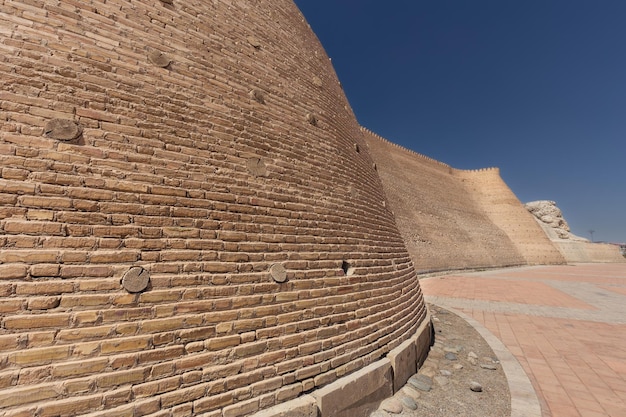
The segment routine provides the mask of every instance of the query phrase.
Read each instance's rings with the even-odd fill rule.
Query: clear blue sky
[[[498,166],[503,178],[522,202],[544,199],[556,201],[575,234],[589,238],[589,229],[595,230],[594,240],[626,242],[626,0],[471,0],[402,0],[386,1],[360,0],[295,0],[330,56],[360,124],[397,143],[460,169],[469,169]]]

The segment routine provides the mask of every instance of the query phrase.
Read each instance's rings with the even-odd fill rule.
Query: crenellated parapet
[[[488,173],[491,174],[500,175],[500,169],[497,167],[486,167],[488,168],[471,169],[463,170],[457,169],[453,169],[453,171],[452,172],[458,175],[469,174],[467,175],[474,174],[484,174]]]
[[[360,129],[365,133],[385,143],[390,146],[395,147],[403,151],[411,154],[417,157],[433,163],[445,168],[450,169],[452,168],[449,165],[410,149],[404,147],[400,145],[390,141],[375,133],[365,127],[361,126]]]

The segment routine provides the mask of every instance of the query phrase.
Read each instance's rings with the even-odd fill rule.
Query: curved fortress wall
[[[183,415],[245,415],[297,397],[378,360],[425,329],[427,314],[416,276],[356,122],[323,49],[292,1],[105,1],[4,1],[0,7],[0,246],[0,407],[5,415],[82,415],[104,416]],[[426,352],[411,348],[413,358]]]
[[[367,130],[362,128],[368,144],[368,149],[376,162],[381,179],[399,228],[402,233],[417,270],[426,271],[503,266],[527,264],[562,263],[564,259],[538,226],[533,217],[521,204],[502,180],[497,169],[462,171],[394,144]]]
[[[454,170],[453,174],[460,179],[469,190],[473,198],[494,224],[504,231],[524,258],[525,263],[532,265],[537,264],[558,264],[565,263],[563,256],[538,225],[533,215],[529,213],[502,179],[497,168],[490,168],[476,171]]]

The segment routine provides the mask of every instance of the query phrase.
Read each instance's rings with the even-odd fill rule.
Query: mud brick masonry
[[[325,51],[292,1],[2,0],[0,6],[0,416],[205,416],[286,415],[284,410],[304,416],[348,416],[366,412],[404,383],[426,357],[431,338],[430,320],[417,279],[417,271],[533,263],[561,263],[566,261],[502,181],[497,170],[462,172],[398,147],[358,126]],[[397,190],[400,183],[409,197],[424,196],[409,207]],[[404,177],[403,163],[420,171]]]

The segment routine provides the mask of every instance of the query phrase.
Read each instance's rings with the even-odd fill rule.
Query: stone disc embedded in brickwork
[[[265,162],[261,158],[253,157],[247,160],[246,165],[248,170],[252,175],[257,176],[266,176],[268,172]]]
[[[257,49],[260,49],[261,45],[261,43],[258,38],[257,38],[253,36],[248,36],[247,39],[248,43],[252,46]]]
[[[164,68],[170,65],[171,61],[166,55],[161,52],[157,50],[153,50],[148,54],[148,58],[153,64],[158,66]]]
[[[265,95],[262,90],[258,89],[254,89],[249,92],[249,96],[254,100],[261,104],[265,104]]]
[[[137,293],[143,291],[147,288],[150,281],[150,275],[148,271],[141,267],[133,267],[124,274],[122,281],[122,285],[128,292],[133,293]]]
[[[312,80],[313,84],[318,87],[322,87],[323,86],[323,82],[321,78],[317,76],[314,76]]]
[[[270,274],[273,280],[279,283],[283,283],[287,281],[287,275],[286,270],[283,265],[279,264],[273,264],[270,268]]]
[[[44,132],[47,136],[58,140],[65,141],[69,141],[73,140],[77,138],[81,135],[82,131],[81,126],[71,120],[65,119],[54,118],[46,123],[44,128]]]

